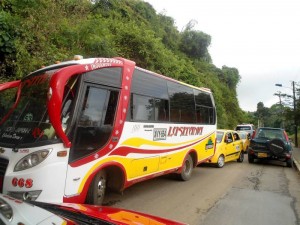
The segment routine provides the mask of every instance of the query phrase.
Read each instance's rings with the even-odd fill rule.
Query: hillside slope
[[[208,49],[211,42],[211,37],[203,32],[194,30],[192,23],[188,24],[184,30],[179,32],[175,26],[173,18],[157,13],[150,4],[139,0],[96,0],[92,1],[84,0],[3,0],[0,4],[0,81],[20,79],[30,72],[39,68],[43,65],[51,64],[58,60],[62,61],[70,59],[73,55],[78,54],[82,55],[86,58],[91,57],[113,57],[118,56],[127,58],[136,62],[138,66],[157,72],[196,86],[209,87],[213,92],[217,108],[218,122],[218,128],[232,128],[238,123],[243,122],[245,114],[239,107],[236,90],[238,84],[241,78],[237,69],[225,66],[218,68],[213,65]]]

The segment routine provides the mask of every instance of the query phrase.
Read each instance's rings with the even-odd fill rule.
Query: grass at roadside
[[[289,138],[294,145],[295,143],[295,136],[293,133],[292,135],[288,135]],[[300,145],[300,134],[298,130],[297,141],[298,139],[298,148]]]

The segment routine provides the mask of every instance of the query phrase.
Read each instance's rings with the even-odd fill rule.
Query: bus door
[[[72,145],[70,153],[70,162],[77,160],[93,153],[98,150],[105,145],[108,140],[110,136],[112,131],[117,102],[119,94],[118,90],[108,88],[92,84],[85,84],[82,96],[79,101],[78,112],[79,112],[75,122],[75,126],[73,130],[71,135],[72,139]]]
[[[95,154],[103,148],[109,140],[112,133],[114,123],[117,110],[117,106],[119,97],[119,88],[93,83],[84,79],[82,87],[79,90],[79,98],[76,105],[72,122],[71,130],[68,135],[72,143],[72,146],[70,150],[69,161],[69,165],[77,161],[77,166],[73,166],[68,168],[65,195],[70,195],[77,194],[80,183],[73,180],[81,180],[96,162],[97,158],[88,163],[92,160],[83,160],[86,158],[92,154]],[[79,159],[83,161],[78,163]]]

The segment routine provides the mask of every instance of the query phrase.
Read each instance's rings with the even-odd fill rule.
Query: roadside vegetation
[[[284,128],[288,133],[291,140],[295,141],[295,121],[297,125],[297,130],[298,136],[297,134],[298,143],[300,143],[300,132],[299,128],[300,116],[300,109],[299,98],[299,91],[295,94],[297,95],[296,104],[296,111],[294,111],[294,107],[290,100],[286,101],[281,99],[280,103],[272,105],[270,108],[264,106],[262,102],[257,103],[257,110],[254,112],[247,112],[248,120],[257,127],[267,127]]]
[[[195,86],[210,88],[213,92],[217,109],[218,123],[218,128],[232,128],[243,122],[256,124],[260,114],[245,112],[239,107],[236,90],[241,78],[238,69],[224,65],[221,69],[215,66],[208,50],[212,39],[210,35],[194,29],[194,21],[189,22],[184,28],[175,27],[174,19],[162,13],[157,13],[151,5],[141,0],[58,0],[1,0],[0,5],[0,82],[19,79],[44,65],[52,64],[56,61],[63,61],[72,59],[73,55],[81,54],[84,58],[93,57],[125,57],[136,62],[137,66],[160,73]]]

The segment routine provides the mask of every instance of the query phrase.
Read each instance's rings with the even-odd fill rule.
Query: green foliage
[[[7,79],[12,79],[13,77],[13,73],[12,69],[15,65],[14,61],[15,57],[14,57],[16,50],[15,41],[14,37],[15,37],[17,33],[15,30],[14,24],[15,20],[10,14],[6,12],[2,9],[0,12],[0,65],[0,77],[2,76],[6,78]]]
[[[285,112],[285,108],[280,105],[277,104],[273,105],[269,108],[264,106],[265,105],[261,102],[260,101],[257,105],[257,110],[252,114],[253,122],[255,125],[256,123],[258,127],[274,127],[276,128],[285,127],[287,124],[284,118]]]
[[[190,22],[185,29],[181,35],[181,40],[180,47],[181,51],[185,53],[186,55],[192,59],[201,59],[205,61],[210,63],[211,62],[211,58],[208,51],[208,48],[211,42],[211,37],[203,32],[199,31],[192,30],[192,26]]]
[[[197,86],[210,88],[213,92],[217,108],[218,128],[234,128],[238,123],[247,122],[247,114],[239,108],[236,93],[236,88],[241,78],[237,69],[224,66],[220,69],[214,66],[208,51],[212,38],[207,34],[193,29],[193,20],[180,33],[175,26],[174,19],[161,13],[157,14],[150,4],[140,0],[92,0],[2,0],[0,4],[0,81],[19,79],[44,65],[53,64],[56,60],[63,61],[71,59],[73,55],[78,54],[88,57],[124,57],[135,61],[139,67],[151,70],[190,84]]]
[[[240,78],[239,71],[235,68],[230,68],[226,66],[223,66],[222,69],[222,76],[224,77],[220,77],[227,85],[230,89],[232,89],[236,90],[237,86],[237,85],[240,81],[241,77]]]
[[[9,23],[10,18],[9,18],[10,16],[4,12],[0,12],[0,51],[5,54],[10,54],[14,52],[13,31],[12,24]]]

